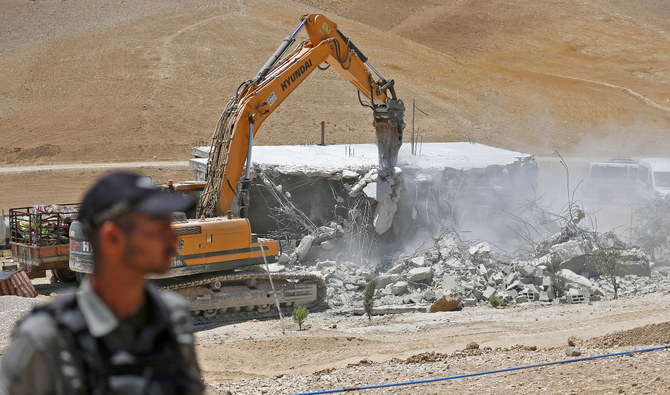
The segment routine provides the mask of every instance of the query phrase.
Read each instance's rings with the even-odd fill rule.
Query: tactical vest
[[[57,367],[57,393],[70,394],[121,394],[125,395],[156,394],[203,394],[204,384],[188,375],[189,370],[182,349],[183,345],[178,343],[173,322],[166,326],[165,333],[160,336],[164,340],[157,342],[153,350],[145,353],[133,353],[121,350],[113,352],[106,347],[102,339],[93,337],[90,333],[83,315],[77,305],[76,294],[72,293],[58,298],[51,303],[37,308],[36,311],[45,311],[53,317],[58,327],[59,360],[62,365]],[[160,297],[155,299],[161,310],[166,311],[167,307]]]

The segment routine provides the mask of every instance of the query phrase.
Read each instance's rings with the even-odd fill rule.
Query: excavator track
[[[267,273],[258,271],[227,273],[206,273],[184,277],[153,280],[161,289],[175,291],[182,295],[189,304],[195,326],[200,326],[208,324],[235,322],[247,320],[274,317],[278,315],[276,303]],[[323,279],[316,275],[299,273],[290,274],[272,274],[272,279],[280,306],[283,312],[289,313],[294,306],[308,307],[313,311],[322,309],[325,305],[326,288]]]

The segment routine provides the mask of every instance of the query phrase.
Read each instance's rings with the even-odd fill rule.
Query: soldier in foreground
[[[115,173],[102,178],[85,196],[78,216],[94,249],[95,264],[93,274],[82,284],[78,293],[65,295],[46,305],[40,307],[17,325],[12,341],[3,357],[0,372],[0,394],[202,394],[204,389],[196,359],[189,311],[186,302],[175,293],[161,293],[144,279],[146,275],[167,272],[178,241],[171,227],[170,213],[184,211],[194,206],[191,200],[155,189],[150,179],[127,173]]]

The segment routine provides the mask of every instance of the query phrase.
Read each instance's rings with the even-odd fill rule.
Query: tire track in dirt
[[[666,107],[661,105],[657,103],[645,96],[629,88],[624,87],[609,83],[605,82],[575,77],[566,76],[557,74],[545,73],[530,71],[532,73],[544,75],[568,80],[588,83],[603,86],[609,88],[614,89],[627,94],[637,99],[643,103],[649,106],[658,110],[666,112],[670,112],[670,107]]]

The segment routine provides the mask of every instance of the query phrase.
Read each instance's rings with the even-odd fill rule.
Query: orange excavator
[[[365,55],[339,30],[334,22],[319,14],[304,15],[297,29],[287,37],[254,78],[243,82],[238,88],[222,114],[213,135],[204,186],[197,207],[196,219],[187,219],[185,215],[175,216],[172,227],[178,236],[178,250],[169,274],[153,280],[163,288],[178,291],[188,300],[194,315],[210,319],[215,316],[236,318],[255,317],[272,314],[273,306],[312,306],[322,304],[325,298],[325,284],[318,276],[296,273],[268,274],[256,265],[275,262],[279,252],[278,241],[259,238],[252,233],[247,214],[249,200],[251,156],[254,135],[265,120],[316,68],[333,67],[357,88],[361,104],[372,109],[377,136],[381,173],[389,174],[395,165],[402,140],[404,105],[395,95],[393,80],[386,80],[370,63]],[[92,267],[90,244],[84,239],[80,224],[76,220],[70,228],[70,268],[76,272],[90,272]],[[298,34],[304,27],[309,37],[290,50]],[[187,183],[168,186],[176,191],[185,191],[199,187]]]

